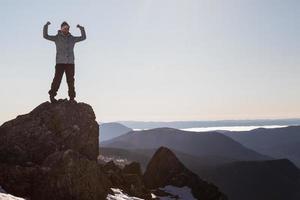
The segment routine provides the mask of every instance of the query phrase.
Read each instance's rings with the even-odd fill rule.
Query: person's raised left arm
[[[84,27],[79,25],[78,23],[77,27],[80,29],[81,33],[81,36],[76,36],[74,37],[75,41],[75,42],[79,42],[85,40],[86,38],[86,33]]]
[[[58,38],[57,37],[56,35],[51,36],[53,35],[48,35],[48,27],[51,23],[49,21],[44,25],[43,30],[43,37],[48,40],[52,41],[56,42],[54,41]]]

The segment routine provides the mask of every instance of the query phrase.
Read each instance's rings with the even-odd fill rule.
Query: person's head
[[[67,35],[69,32],[69,28],[70,28],[69,24],[65,21],[63,22],[62,22],[61,26],[61,30],[63,34]]]

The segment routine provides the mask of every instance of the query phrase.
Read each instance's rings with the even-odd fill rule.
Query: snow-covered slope
[[[123,192],[121,189],[115,188],[110,188],[113,190],[114,194],[114,195],[109,194],[107,197],[107,200],[143,200],[143,199],[135,197],[132,197]]]
[[[25,200],[25,199],[17,197],[14,196],[6,193],[4,189],[0,186],[0,200]]]
[[[25,199],[13,196],[13,195],[2,193],[0,193],[0,200],[25,200]]]
[[[154,199],[165,200],[196,200],[193,196],[190,188],[186,186],[182,187],[179,187],[168,185],[167,186],[159,188],[161,190],[169,194],[170,195],[164,196],[160,196],[152,194],[152,198]],[[113,190],[114,194],[114,195],[109,194],[107,197],[107,200],[143,200],[143,199],[136,197],[129,196],[128,194],[124,193],[121,189],[115,188],[110,188]]]

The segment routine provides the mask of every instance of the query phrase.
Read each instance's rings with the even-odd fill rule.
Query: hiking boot
[[[77,103],[75,99],[73,98],[75,97],[70,97],[69,100],[70,103]]]
[[[50,96],[50,102],[52,103],[56,103],[57,101],[54,96]]]

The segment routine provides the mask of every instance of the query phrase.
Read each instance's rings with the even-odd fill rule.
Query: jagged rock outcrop
[[[165,147],[160,147],[155,153],[149,163],[143,177],[145,183],[147,187],[151,189],[155,189],[169,185],[180,187],[187,186],[191,188],[193,196],[198,199],[213,200],[225,200],[228,198],[219,191],[217,187],[202,180],[195,174],[185,167],[178,159],[172,151]]]
[[[70,199],[77,200],[100,200],[105,198],[111,192],[110,188],[112,184],[108,177],[103,171],[97,162],[97,158],[99,150],[99,140],[98,142],[99,128],[92,107],[84,103],[72,103],[65,100],[59,100],[58,103],[52,104],[48,102],[43,103],[27,114],[18,116],[18,117],[3,124],[0,128],[0,185],[9,193],[34,200]]]
[[[127,165],[126,164],[122,170],[123,176],[125,177],[127,188],[128,186],[127,190],[129,190],[131,194],[144,199],[151,199],[151,195],[146,187],[143,179],[141,167],[139,163],[137,162],[132,162]]]
[[[27,114],[21,115],[14,119],[3,124],[0,128],[0,162],[5,163],[9,163],[23,165],[29,162],[41,164],[46,157],[56,151],[63,151],[69,149],[75,150],[89,159],[96,160],[99,152],[99,144],[98,140],[99,132],[99,127],[95,119],[95,115],[91,106],[84,103],[70,103],[64,99],[55,104],[52,104],[48,102],[43,103]]]
[[[147,200],[152,199],[150,191],[147,189],[143,181],[143,179],[140,164],[136,162],[128,163],[130,164],[126,165],[122,168],[116,165],[113,161],[108,162],[102,166],[102,168],[108,176],[111,181],[113,186],[111,187],[118,188],[124,190],[127,194]]]

